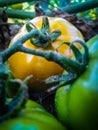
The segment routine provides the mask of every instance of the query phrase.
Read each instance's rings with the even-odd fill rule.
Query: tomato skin
[[[64,127],[59,123],[55,117],[54,117],[49,113],[40,105],[33,101],[28,100],[25,108],[23,109],[22,110],[17,117],[10,119],[5,121],[0,124],[0,129],[3,130],[18,130],[16,129],[21,130],[45,130],[47,129],[52,130],[56,129],[57,130],[66,130],[66,128]]]
[[[68,127],[72,127],[73,130],[98,130],[98,124],[97,126],[98,120],[98,82],[98,44],[98,35],[86,43],[90,47],[89,50],[89,63],[87,68],[85,72],[72,84],[68,90],[65,88],[69,86],[63,86],[62,88],[58,89],[56,95],[55,100],[55,104],[58,117],[64,124],[68,125]],[[63,98],[63,101],[60,105],[61,97]],[[61,107],[63,108],[61,111]]]
[[[69,92],[70,86],[68,85],[64,86],[63,86],[58,89],[57,89],[55,97],[55,107],[58,119],[65,125],[69,127],[68,122],[69,122],[68,119],[68,108],[69,98],[70,90]]]
[[[38,87],[38,89],[43,87],[46,86],[40,81],[44,80],[49,77],[53,75],[61,74],[63,72],[63,68],[62,68],[56,63],[49,61],[42,57],[28,54],[25,54],[21,52],[18,52],[16,53],[10,57],[8,61],[11,69],[15,78],[23,79],[29,75],[31,75],[33,76],[29,83],[29,86],[33,88],[33,87],[36,88]],[[56,18],[48,17],[50,25],[50,30],[51,32],[55,30],[59,30],[61,31],[61,35],[57,40],[53,42],[49,48],[45,49],[36,46],[31,44],[30,40],[26,41],[24,44],[25,47],[35,49],[46,50],[44,51],[50,50],[55,51],[58,46],[63,42],[68,41],[66,42],[70,42],[77,39],[82,39],[83,41],[83,37],[82,35],[72,24],[65,20],[61,18]],[[64,55],[68,57],[72,57],[72,53],[69,51],[69,47],[67,45],[63,44],[58,49],[59,52]],[[25,24],[18,33],[12,40],[10,44],[11,45],[18,39],[27,33],[27,32]],[[42,16],[38,17],[37,17],[30,21],[32,23],[39,29],[41,28],[42,22]]]

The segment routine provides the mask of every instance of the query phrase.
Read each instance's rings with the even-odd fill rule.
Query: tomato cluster
[[[40,56],[28,54],[21,52],[17,52],[9,57],[8,62],[12,73],[15,79],[22,79],[17,81],[20,85],[20,89],[12,95],[12,101],[8,100],[8,95],[3,93],[8,89],[5,89],[6,83],[8,77],[8,73],[6,73],[2,58],[0,57],[0,92],[1,96],[0,103],[1,103],[0,110],[0,121],[2,121],[0,124],[0,129],[3,130],[7,129],[8,130],[17,130],[15,129],[24,130],[22,129],[31,130],[45,130],[47,129],[52,130],[56,129],[57,130],[66,130],[66,128],[73,130],[98,130],[97,120],[98,114],[98,75],[97,77],[98,71],[98,35],[90,40],[85,44],[81,32],[70,23],[64,19],[61,18],[47,17],[46,21],[43,24],[43,17],[39,16],[30,21],[30,26],[26,23],[10,42],[9,48],[11,48],[17,40],[27,34],[32,29],[36,29],[40,35],[36,35],[32,38],[23,43],[23,46],[35,50],[41,50],[44,52],[51,50],[54,54],[61,55],[67,60],[68,65],[64,65],[68,67],[67,71],[68,73],[64,75],[64,68],[55,62],[46,60],[45,58]],[[52,76],[54,82],[55,81],[59,80],[58,84],[67,83],[63,81],[69,79],[74,75],[73,74],[77,77],[71,82],[69,82],[65,85],[57,89],[55,97],[55,106],[57,117],[55,117],[44,109],[41,105],[35,102],[25,98],[27,93],[21,90],[22,87],[26,89],[26,82],[25,78],[31,75],[33,76],[28,82],[28,86],[38,91],[48,88],[46,82],[43,83],[44,80]],[[87,52],[85,50],[85,56],[81,48],[80,52],[81,45],[86,48]],[[77,40],[77,42],[74,46],[73,44],[69,45],[68,42],[73,43],[74,40]],[[49,43],[48,47],[43,45]],[[14,88],[15,86],[14,81],[12,84]],[[4,94],[3,99],[2,98],[1,94]],[[80,46],[79,40],[82,41]],[[62,64],[66,63],[62,61]],[[78,68],[77,65],[81,65]],[[76,74],[74,70],[77,70]],[[48,26],[47,19],[49,23]],[[20,82],[23,80],[25,82]],[[31,29],[31,25],[33,26]],[[15,95],[15,93],[19,93]],[[76,60],[75,62],[74,57]],[[17,107],[17,109],[14,108]]]

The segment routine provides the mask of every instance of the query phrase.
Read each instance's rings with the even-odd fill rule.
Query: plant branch
[[[22,52],[31,54],[44,57],[45,58],[50,61],[53,61],[57,63],[62,66],[65,70],[72,72],[74,72],[78,74],[84,69],[83,66],[83,65],[76,61],[74,61],[62,55],[58,52],[54,51],[56,52],[50,51],[45,51],[32,49],[24,47],[23,44],[25,41],[37,35],[37,33],[39,33],[37,29],[34,29],[27,34],[18,40],[14,43],[13,44],[11,47],[2,52],[0,52],[0,56],[4,57],[3,58],[3,61],[6,61],[10,56],[16,52],[22,51],[20,52]],[[79,69],[79,70],[77,69],[78,67]]]
[[[0,57],[1,55],[3,59],[3,63],[4,62],[12,55],[16,52],[20,51],[20,49],[23,43],[27,40],[33,37],[39,33],[37,29],[33,29],[32,31],[21,38],[16,41],[13,45],[2,52],[0,52]]]
[[[29,2],[31,1],[32,2],[36,0],[0,0],[0,7],[8,6],[11,5],[20,3]]]
[[[36,16],[35,12],[30,12],[22,10],[18,10],[10,9],[6,9],[7,16],[10,18],[14,18],[23,19],[31,19],[35,17]],[[0,8],[0,13],[5,9],[1,8]]]
[[[66,70],[73,72],[75,72],[79,73],[80,72],[76,72],[78,71],[77,68],[78,67],[80,67],[81,70],[81,65],[77,62],[75,62],[64,56],[57,52],[49,51],[35,50],[23,47],[22,45],[20,50],[22,51],[22,52],[31,54],[44,57],[45,58],[49,61],[53,61],[57,63],[61,66]]]
[[[67,12],[71,14],[73,13],[77,13],[89,10],[95,8],[97,8],[98,6],[98,0],[93,0],[95,1],[91,0],[86,2],[76,4],[74,5],[70,5],[62,9],[62,11]],[[35,12],[29,12],[22,10],[18,10],[6,9],[6,14],[7,12],[8,17],[13,18],[26,19],[30,18],[31,19],[35,17],[36,16]],[[34,1],[36,0],[20,0],[22,1],[18,0],[8,0],[10,1],[6,0],[0,0],[0,7],[8,6],[13,4],[27,2]],[[48,11],[48,10],[45,12],[47,16],[53,16],[53,15],[52,11]],[[0,8],[0,12],[2,12],[2,10],[4,9]]]
[[[1,56],[0,57],[0,116],[5,113],[6,106],[5,105],[6,96],[5,91],[6,79],[8,78],[8,74],[3,64],[3,60]]]
[[[72,13],[77,13],[86,11],[91,9],[96,8],[98,7],[98,0],[91,0],[86,2],[75,4],[76,5],[71,5],[67,7],[66,7],[62,10],[71,14]]]
[[[48,92],[55,92],[53,91],[58,90],[56,89],[64,85],[70,84],[77,79],[77,75],[75,74],[65,74],[64,76],[63,74],[61,78],[63,78],[63,80],[61,79],[60,81],[59,76],[57,79],[59,80],[56,85],[54,85],[46,90],[46,92],[50,93]],[[54,80],[52,79],[53,77],[54,76],[50,77],[49,81],[50,80]],[[55,84],[55,79],[54,82]],[[47,80],[47,79],[46,78],[46,80]]]

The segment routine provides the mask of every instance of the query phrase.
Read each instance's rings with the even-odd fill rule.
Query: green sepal
[[[30,38],[30,42],[36,46],[44,48],[49,48],[47,47],[51,46],[52,42],[54,42],[61,34],[60,30],[55,30],[52,32],[50,32],[49,20],[48,19],[46,16],[43,16],[42,26],[41,29],[39,29],[34,25],[32,24],[34,23],[30,23],[30,22],[26,24],[26,28],[29,33],[32,29],[36,29],[37,33],[36,31],[36,35],[33,36],[31,40]]]
[[[26,27],[27,31],[29,32],[33,29],[30,25],[32,24],[28,23],[27,22]]]
[[[60,30],[56,30],[52,32],[51,31],[50,36],[51,42],[53,42],[61,35],[61,31]]]
[[[73,83],[77,78],[77,75],[75,74],[70,73],[65,75],[61,75],[53,76],[51,77],[46,80],[46,83],[53,83],[56,85],[52,86],[45,91],[47,92],[52,92],[56,90],[57,90],[57,88],[61,87],[61,86]]]
[[[41,32],[45,34],[48,33],[49,35],[50,31],[49,21],[47,16],[43,16],[42,21],[42,23]]]

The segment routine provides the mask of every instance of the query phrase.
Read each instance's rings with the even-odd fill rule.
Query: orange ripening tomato
[[[64,69],[61,67],[56,63],[49,61],[42,57],[29,54],[26,54],[22,52],[18,52],[14,54],[8,59],[8,61],[12,72],[15,77],[16,78],[23,79],[27,76],[31,75],[33,76],[31,80],[29,82],[29,86],[32,88],[37,89],[41,89],[45,87],[46,88],[45,84],[43,85],[44,84],[40,81],[44,80],[49,77],[53,75],[61,74],[62,73]],[[52,17],[48,17],[50,29],[51,32],[55,30],[59,30],[61,31],[61,35],[47,48],[43,48],[33,45],[30,40],[27,40],[23,45],[28,48],[34,49],[45,50],[45,51],[50,50],[55,51],[58,46],[63,42],[72,42],[72,41],[77,39],[79,40],[83,40],[83,37],[81,33],[78,29],[65,19]],[[72,57],[73,54],[72,53],[67,45],[63,44],[58,48],[58,51],[63,55],[68,57]],[[11,41],[10,46],[17,40],[21,37],[28,33],[27,29],[26,28],[26,23]],[[42,16],[38,16],[30,21],[30,23],[32,23],[39,29],[41,29],[42,25]],[[80,48],[79,44],[76,45]]]

